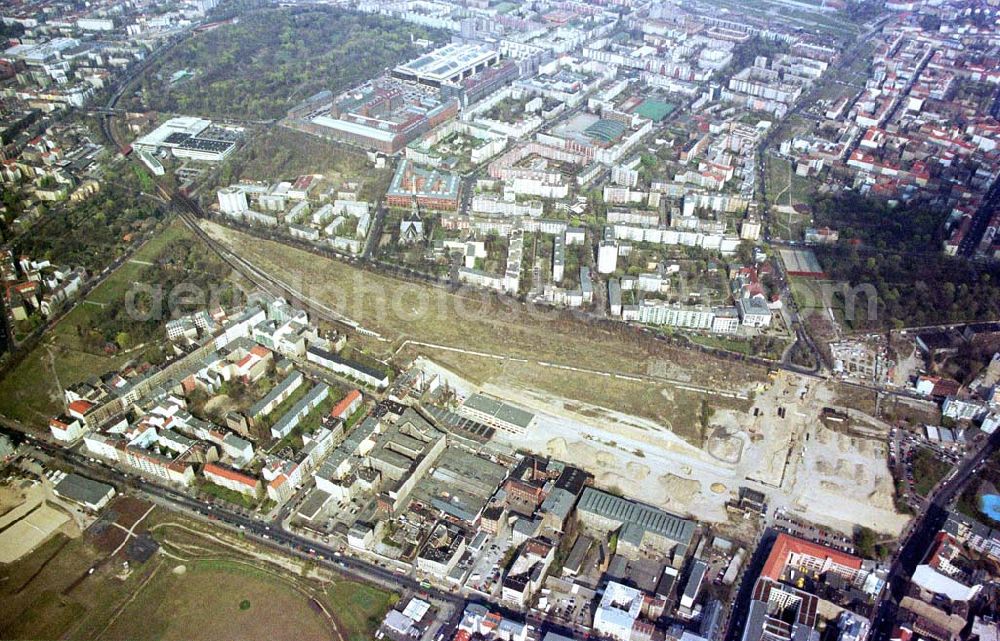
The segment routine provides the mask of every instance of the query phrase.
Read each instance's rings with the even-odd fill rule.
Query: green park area
[[[375,70],[390,68],[417,55],[419,51],[414,39],[440,40],[443,34],[435,30],[413,26],[395,18],[324,7],[313,7],[260,9],[248,12],[233,21],[195,35],[177,45],[159,59],[150,73],[144,74],[130,106],[155,111],[224,118],[271,119],[282,117],[290,107],[320,91],[328,90],[338,93],[370,78]],[[169,82],[175,73],[183,69],[187,74],[182,82]]]
[[[228,268],[215,257],[178,221],[161,229],[116,270],[108,276],[44,335],[43,339],[0,381],[0,412],[7,417],[30,425],[41,426],[62,409],[63,388],[103,374],[133,359],[156,361],[164,357],[161,351],[147,342],[162,339],[162,326],[166,319],[164,315],[154,314],[148,321],[138,322],[131,318],[125,303],[130,288],[138,284],[158,284],[168,293],[176,283],[187,281],[207,286],[221,283],[228,275]],[[143,299],[137,298],[139,310]]]
[[[918,448],[914,454],[912,463],[915,492],[920,496],[927,496],[940,480],[944,478],[951,469],[952,465],[941,459],[928,448]]]

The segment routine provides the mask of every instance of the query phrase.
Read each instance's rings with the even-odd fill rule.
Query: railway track
[[[191,199],[179,193],[170,194],[161,186],[157,186],[161,193],[168,198],[184,225],[190,230],[227,264],[234,270],[254,285],[273,295],[282,297],[297,306],[307,309],[309,313],[330,322],[354,331],[368,331],[357,323],[313,299],[289,284],[272,277],[217,241],[200,226],[199,220],[204,217],[200,207]]]

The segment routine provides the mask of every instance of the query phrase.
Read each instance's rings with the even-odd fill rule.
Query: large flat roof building
[[[696,527],[694,522],[668,513],[662,510],[626,499],[588,487],[583,492],[577,507],[578,516],[585,527],[600,533],[619,531],[618,552],[633,556],[648,552],[663,554],[673,553],[675,565],[683,559],[693,538]]]
[[[213,126],[210,120],[193,117],[176,117],[166,121],[149,133],[136,140],[132,146],[138,151],[153,154],[161,150],[169,150],[175,157],[214,162],[222,161],[232,153],[240,136],[240,131]]]
[[[397,78],[433,87],[439,87],[449,84],[456,84],[500,61],[500,53],[486,46],[456,43],[452,43],[398,66],[392,71],[392,75]]]
[[[472,394],[458,409],[459,413],[483,424],[513,434],[524,434],[534,423],[536,415],[481,394]]]
[[[58,496],[80,504],[94,511],[100,510],[109,502],[116,492],[113,487],[76,474],[69,474],[55,486],[54,491]]]

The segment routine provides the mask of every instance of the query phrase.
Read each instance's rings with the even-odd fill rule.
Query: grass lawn
[[[220,620],[194,632],[193,622],[175,630],[172,621],[165,630],[159,622],[157,639],[210,638],[230,639],[313,638],[333,639],[328,620],[308,602],[310,596],[325,606],[344,641],[369,641],[387,612],[398,600],[398,595],[368,584],[345,579],[334,570],[320,568],[324,583],[301,577],[298,571],[275,567],[242,554],[229,546],[246,546],[248,551],[261,549],[257,545],[231,533],[174,512],[157,510],[146,522],[155,529],[154,537],[168,550],[186,556],[193,553],[197,558],[184,563],[187,570],[182,577],[171,573],[148,586],[156,591],[142,592],[142,600],[145,605],[139,616],[148,616],[155,623],[192,599],[198,599],[201,591],[213,596],[193,605],[192,620],[215,612]],[[131,623],[131,630],[123,628],[101,638],[135,638],[137,624]],[[134,619],[135,609],[123,613],[122,619]],[[182,601],[158,605],[163,598]],[[250,601],[249,609],[241,610],[240,603]],[[181,562],[170,560],[171,569]],[[154,635],[146,634],[140,638],[147,639]],[[166,523],[181,527],[163,527]]]
[[[373,638],[378,627],[387,612],[395,603],[397,599],[396,595],[369,585],[346,581],[336,583],[327,590],[327,599],[347,641],[368,641]]]
[[[940,459],[930,450],[926,448],[918,448],[913,457],[913,463],[914,491],[921,496],[926,496],[933,488],[952,468],[950,464]]]
[[[252,497],[234,490],[217,485],[208,481],[198,484],[199,491],[203,493],[233,504],[249,509],[255,508],[260,501]]]
[[[112,356],[84,351],[75,327],[88,327],[101,304],[122,304],[127,289],[146,266],[138,261],[151,262],[170,244],[191,235],[179,222],[175,222],[140,248],[129,262],[125,263],[89,294],[86,300],[78,305],[57,324],[31,353],[0,382],[0,412],[9,418],[31,425],[44,426],[49,417],[60,412],[62,407],[62,390],[70,385],[104,373],[119,366],[138,354],[120,353]]]
[[[689,335],[691,341],[711,348],[722,349],[747,355],[751,355],[751,345],[749,341],[706,335],[696,335]]]
[[[787,208],[800,204],[808,204],[812,202],[815,179],[796,175],[789,160],[769,155],[766,162],[765,178],[767,185],[767,199],[770,209],[771,226],[779,237],[789,240],[799,240],[803,237],[804,229],[812,224],[811,216],[797,212],[777,211],[777,207]]]
[[[829,317],[829,309],[833,310],[834,315],[838,322],[843,322],[844,303],[841,297],[835,295],[838,283],[833,281],[804,277],[790,277],[789,283],[795,302],[801,314],[816,313]]]
[[[332,637],[331,630],[323,615],[313,610],[306,595],[293,588],[288,582],[250,564],[222,560],[188,562],[182,575],[172,571],[178,563],[165,563],[153,578],[103,634],[102,639],[184,640],[197,639],[264,639],[327,640]],[[249,601],[249,607],[240,607],[244,601]]]

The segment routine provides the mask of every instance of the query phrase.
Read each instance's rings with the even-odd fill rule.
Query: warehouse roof
[[[584,490],[577,509],[582,512],[590,512],[626,525],[630,524],[655,533],[687,546],[693,537],[696,525],[691,521],[668,513],[661,510],[625,499],[589,487]]]
[[[533,414],[481,394],[472,394],[464,403],[465,406],[492,416],[499,420],[519,426],[526,429],[534,418]]]
[[[60,496],[76,502],[88,505],[95,505],[113,492],[113,487],[76,474],[69,474],[55,486],[55,492]]]

